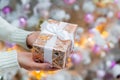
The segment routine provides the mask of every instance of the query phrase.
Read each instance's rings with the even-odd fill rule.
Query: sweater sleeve
[[[6,72],[12,70],[18,69],[19,67],[19,65],[17,59],[17,52],[16,51],[12,51],[10,52],[6,52],[0,53],[0,75],[2,75]]]
[[[5,20],[1,17],[0,18],[0,40],[7,41],[19,44],[20,45],[25,48],[27,48],[26,43],[26,39],[27,35],[31,33],[31,32],[23,30],[13,26],[13,25],[10,24]]]
[[[31,32],[19,29],[15,27],[10,24],[5,20],[1,17],[0,18],[0,40],[7,41],[19,44],[20,45],[25,48],[27,48],[26,43],[26,39],[27,35],[31,33]],[[19,65],[17,59],[17,52],[13,51],[12,52],[4,53],[0,54],[0,75],[2,72],[2,75],[4,71],[5,72],[9,69],[14,70],[15,68],[19,68]]]

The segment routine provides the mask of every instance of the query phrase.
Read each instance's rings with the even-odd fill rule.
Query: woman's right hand
[[[53,66],[48,63],[36,63],[32,58],[32,53],[28,52],[18,52],[17,57],[18,57],[18,61],[21,68],[23,68],[27,70],[50,70],[52,67]]]

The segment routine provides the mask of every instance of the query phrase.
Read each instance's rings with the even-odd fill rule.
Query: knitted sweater
[[[32,32],[30,32],[23,30],[17,28],[13,26],[7,22],[1,17],[0,18],[0,40],[5,41],[13,42],[18,44],[24,47],[25,48],[27,48],[26,43],[26,39],[27,35],[31,33]],[[0,75],[3,74],[4,74],[4,72],[11,70],[13,70],[20,67],[19,66],[17,59],[17,52],[16,51],[12,51],[10,52],[0,53]]]

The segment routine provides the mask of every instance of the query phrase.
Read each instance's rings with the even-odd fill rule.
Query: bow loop
[[[48,23],[46,20],[41,26],[41,33],[45,33],[55,35],[60,39],[63,40],[71,40],[70,35],[67,31],[63,30],[61,26],[57,24],[52,23]],[[62,24],[62,26],[63,26],[63,25]],[[64,24],[64,26],[65,26],[65,25]]]

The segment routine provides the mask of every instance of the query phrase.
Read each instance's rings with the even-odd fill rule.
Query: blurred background
[[[120,40],[119,42],[120,36],[120,0],[0,0],[0,15],[10,23],[16,27],[27,30],[32,31],[39,31],[40,29],[40,25],[44,20],[48,19],[52,19],[60,21],[63,21],[71,23],[78,24],[78,27],[77,32],[75,38],[75,52],[69,56],[71,57],[69,58],[68,59],[68,66],[70,67],[64,70],[56,71],[27,71],[23,69],[19,70],[13,70],[9,72],[7,72],[4,76],[4,80],[116,80],[120,78]],[[0,53],[13,50],[24,51],[24,49],[14,43],[4,42],[0,41]]]

